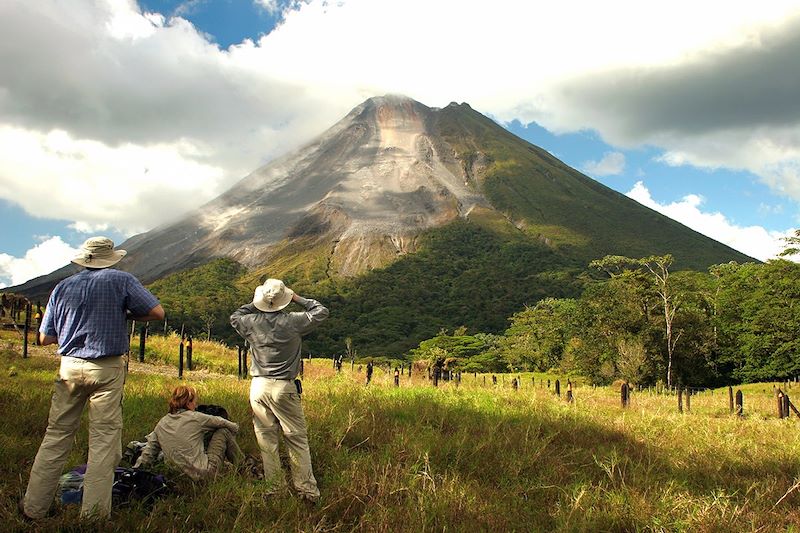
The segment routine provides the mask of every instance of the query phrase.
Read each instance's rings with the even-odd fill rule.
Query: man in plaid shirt
[[[47,429],[33,464],[26,493],[19,507],[24,516],[31,519],[38,519],[46,516],[54,497],[59,478],[70,451],[85,405],[89,404],[89,448],[81,512],[82,517],[107,518],[110,514],[114,469],[121,459],[122,403],[125,368],[123,356],[129,348],[126,320],[130,318],[139,321],[162,320],[165,312],[156,298],[131,274],[110,268],[127,253],[123,250],[114,250],[114,243],[106,237],[92,237],[84,243],[78,256],[72,261],[87,268],[61,282],[52,291],[39,331],[39,337],[42,345],[58,343],[61,363],[51,404]]]

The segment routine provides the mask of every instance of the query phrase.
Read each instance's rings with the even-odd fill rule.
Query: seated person
[[[160,451],[163,451],[165,460],[175,465],[194,480],[210,477],[216,474],[226,458],[237,465],[244,457],[234,437],[240,426],[221,417],[213,416],[195,411],[198,403],[198,395],[195,388],[181,385],[175,388],[169,403],[169,413],[160,420],[153,431],[147,435],[147,443],[133,468],[146,467],[156,461]]]

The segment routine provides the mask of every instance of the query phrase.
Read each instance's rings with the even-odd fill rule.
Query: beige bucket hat
[[[273,312],[281,310],[291,302],[294,293],[291,289],[287,288],[281,280],[273,279],[267,279],[263,285],[256,287],[254,295],[253,303],[256,308],[265,312]]]
[[[85,267],[92,268],[106,268],[114,265],[122,259],[127,253],[125,250],[115,250],[113,241],[106,237],[91,237],[85,241],[81,247],[77,257],[73,258],[72,262]]]

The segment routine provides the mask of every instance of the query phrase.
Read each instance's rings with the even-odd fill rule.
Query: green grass
[[[113,528],[136,531],[648,531],[707,531],[798,530],[800,497],[796,492],[774,505],[800,477],[800,419],[776,420],[771,383],[744,387],[745,418],[730,417],[726,390],[693,395],[691,413],[677,414],[676,397],[635,392],[630,409],[621,410],[617,390],[590,387],[577,380],[573,405],[558,399],[545,386],[549,376],[522,374],[520,391],[510,389],[512,375],[498,376],[498,386],[483,385],[483,376],[465,375],[459,388],[447,382],[435,390],[420,373],[394,388],[391,374],[377,368],[371,386],[363,386],[364,375],[346,365],[338,376],[325,359],[306,363],[304,406],[309,423],[312,458],[323,497],[317,509],[305,509],[289,494],[265,501],[260,482],[227,474],[211,482],[194,484],[172,473],[178,492],[159,501],[151,511],[137,507],[113,512]],[[48,348],[34,348],[30,359],[21,360],[18,342],[7,335],[0,343],[0,408],[4,414],[4,431],[0,437],[0,521],[11,530],[24,528],[14,512],[44,430],[57,360]],[[167,391],[178,382],[173,369],[133,363],[126,386],[123,441],[141,439],[165,412]],[[247,401],[248,381],[229,376],[193,371],[184,380],[198,387],[202,401],[223,404],[242,428],[238,439],[246,453],[257,454]],[[77,526],[77,508],[67,508],[41,524],[42,530],[90,530],[93,526]],[[82,427],[67,465],[85,463],[86,427]]]

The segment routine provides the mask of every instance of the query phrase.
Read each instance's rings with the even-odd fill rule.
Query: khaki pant
[[[221,428],[214,431],[211,435],[206,449],[206,453],[208,460],[208,470],[206,475],[210,476],[216,474],[224,463],[226,457],[232,464],[237,465],[242,462],[244,456],[237,442],[234,434],[229,430],[225,428]]]
[[[24,501],[25,514],[33,518],[45,517],[53,501],[61,473],[71,449],[84,407],[89,404],[89,446],[81,513],[82,517],[93,516],[106,519],[110,514],[114,470],[121,458],[122,414],[122,402],[125,377],[125,365],[122,355],[89,360],[63,356],[51,403],[47,430],[34,461]]]
[[[278,451],[280,431],[284,432],[284,440],[290,456],[292,478],[295,490],[302,496],[315,500],[320,496],[312,469],[308,441],[306,423],[300,397],[292,380],[279,380],[262,377],[254,377],[251,382],[250,395],[250,402],[253,412],[253,420],[256,437],[260,448],[264,469],[265,480],[274,484],[276,491],[283,482],[283,478]]]

